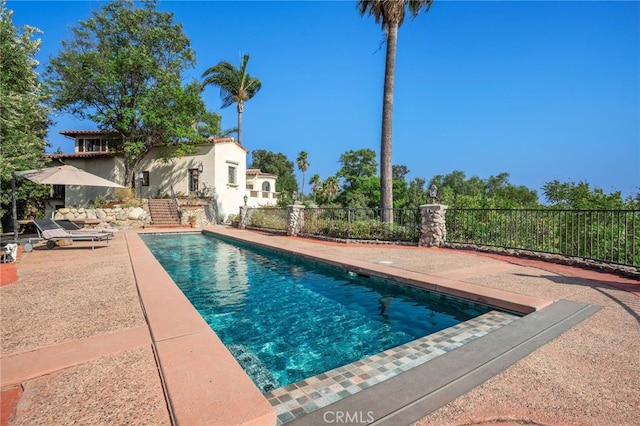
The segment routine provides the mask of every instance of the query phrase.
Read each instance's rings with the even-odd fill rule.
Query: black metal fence
[[[578,210],[534,209],[529,210],[493,209],[449,209],[446,214],[447,242],[499,247],[509,249],[517,249],[576,257],[614,264],[640,267],[640,210]]]
[[[447,243],[465,244],[521,250],[575,257],[607,263],[640,268],[640,210],[579,210],[533,209],[522,210],[508,209],[448,209],[446,215]],[[393,224],[383,223],[380,219],[380,209],[326,208],[305,208],[300,235],[360,240],[400,241],[416,243],[420,240],[422,217],[419,209],[393,209]],[[247,226],[257,228],[287,232],[287,208],[250,208]]]
[[[304,213],[304,220],[301,235],[320,236],[344,239],[418,242],[420,237],[421,217],[419,209],[393,209],[393,223],[383,223],[380,219],[380,209],[356,208],[305,208]]]

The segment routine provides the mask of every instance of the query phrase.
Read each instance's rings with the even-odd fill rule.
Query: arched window
[[[268,182],[263,182],[262,185],[262,191],[266,192],[270,192],[270,183]]]

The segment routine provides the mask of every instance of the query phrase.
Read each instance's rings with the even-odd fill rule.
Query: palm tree
[[[298,156],[296,161],[298,169],[302,172],[302,184],[301,191],[303,198],[304,196],[305,173],[308,168],[309,164],[308,159],[307,160],[308,155],[306,151],[301,151]]]
[[[358,0],[357,7],[362,17],[366,14],[374,17],[376,22],[381,24],[386,34],[386,41],[387,42],[383,98],[381,142],[380,162],[381,200],[381,220],[389,223],[393,222],[392,162],[391,158],[393,101],[393,96],[398,28],[403,24],[406,9],[414,19],[423,8],[428,12],[434,0]]]
[[[226,61],[221,61],[216,65],[207,69],[203,74],[203,87],[210,85],[219,87],[222,100],[222,108],[225,108],[237,102],[238,122],[237,130],[238,136],[238,143],[242,144],[241,138],[242,132],[242,115],[244,111],[244,103],[252,98],[261,88],[261,80],[250,76],[247,72],[247,64],[250,56],[246,53],[242,58],[240,68],[236,68],[230,63]]]
[[[312,192],[314,196],[314,202],[316,202],[316,197],[321,188],[322,182],[319,174],[315,173],[310,179],[309,184],[312,185]]]
[[[332,176],[328,178],[323,182],[323,194],[328,197],[329,202],[333,202],[332,201],[339,191],[339,180],[337,176]]]

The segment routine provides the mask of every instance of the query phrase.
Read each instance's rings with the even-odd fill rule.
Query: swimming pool
[[[198,234],[181,234],[161,235],[148,234],[140,236],[171,277],[236,358],[259,388],[264,392],[310,377],[447,328],[488,312],[491,308],[461,299],[398,285],[386,281],[358,276],[343,270],[325,267],[302,259]]]

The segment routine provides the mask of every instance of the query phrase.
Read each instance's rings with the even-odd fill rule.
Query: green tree
[[[242,117],[244,110],[244,103],[252,98],[261,88],[261,82],[258,78],[252,77],[247,73],[247,66],[250,55],[246,54],[242,58],[240,68],[235,68],[235,66],[227,61],[221,61],[216,65],[207,69],[203,74],[203,86],[212,85],[219,88],[222,101],[222,109],[236,103],[237,105],[238,123],[237,127],[238,139],[238,143],[242,145]]]
[[[408,166],[402,165],[393,165],[392,168],[392,173],[393,179],[396,179],[405,180],[406,175],[410,172],[407,167]]]
[[[294,163],[287,158],[284,154],[271,152],[266,150],[256,150],[252,152],[252,162],[249,168],[259,169],[263,172],[277,175],[276,187],[279,193],[279,204],[284,205],[289,204],[292,200],[292,193],[298,190],[298,185],[294,173]]]
[[[0,153],[1,174],[4,181],[10,179],[12,172],[37,167],[43,165],[43,156],[46,145],[45,139],[50,122],[48,117],[49,111],[44,104],[47,99],[45,92],[38,80],[36,55],[39,50],[40,40],[31,39],[40,32],[36,27],[24,26],[20,34],[12,22],[13,11],[6,8],[6,4],[3,0],[0,4],[0,94],[0,134],[2,142]]]
[[[428,199],[428,193],[425,189],[426,180],[423,178],[413,178],[409,183],[407,190],[407,201],[406,208],[417,208],[421,205],[426,204]]]
[[[305,173],[308,168],[309,164],[308,159],[308,153],[305,151],[301,151],[298,156],[296,160],[297,165],[298,169],[302,172],[302,184],[301,189],[302,195],[304,198],[304,189],[305,177]]]
[[[345,185],[338,199],[344,206],[354,208],[375,208],[379,207],[380,193],[380,180],[379,176],[361,176],[356,178],[351,185]]]
[[[341,169],[337,172],[336,176],[344,179],[344,185],[346,188],[355,186],[357,180],[361,178],[375,176],[377,167],[376,154],[372,149],[362,149],[358,150],[350,150],[342,154],[339,161],[342,165]]]
[[[41,32],[36,27],[24,26],[19,32],[12,22],[13,11],[7,8],[5,1],[0,1],[0,140],[2,146],[0,150],[0,214],[2,218],[2,229],[10,228],[12,203],[11,179],[13,172],[41,167],[46,145],[45,139],[50,121],[48,117],[49,110],[45,105],[47,95],[38,80],[36,55],[39,50],[40,41],[32,38]],[[26,182],[22,183],[15,194],[19,218],[29,208],[28,203],[39,205],[49,193],[47,187]]]
[[[219,113],[205,111],[203,116],[197,118],[194,125],[196,131],[198,135],[204,138],[222,136],[231,131],[225,131],[221,136],[220,132],[221,122],[221,117]],[[235,128],[231,130],[235,132]]]
[[[476,176],[467,179],[465,173],[461,171],[454,171],[447,175],[438,175],[432,178],[429,185],[434,184],[438,187],[438,201],[453,208],[530,208],[539,206],[537,192],[524,186],[516,186],[508,182],[509,173],[502,173],[496,176],[490,176],[486,181]]]
[[[486,206],[496,208],[525,208],[538,207],[539,205],[537,192],[524,186],[516,186],[508,182],[509,173],[502,173],[496,176],[490,176],[487,181],[485,187],[485,198],[492,201],[492,205]]]
[[[312,193],[314,198],[314,202],[317,202],[317,196],[320,192],[322,185],[322,181],[319,174],[316,173],[310,178],[309,183],[312,187]]]
[[[407,10],[413,19],[419,14],[422,9],[428,12],[434,0],[358,0],[357,5],[361,16],[366,15],[373,16],[376,23],[380,23],[386,35],[386,45],[387,43],[383,96],[380,161],[380,173],[381,187],[380,204],[382,211],[382,221],[390,223],[394,219],[391,209],[393,204],[392,159],[392,133],[393,99],[398,29],[402,24]]]
[[[323,194],[327,199],[330,204],[332,202],[339,191],[339,180],[337,176],[331,176],[324,181],[322,186],[322,190]]]
[[[53,107],[83,119],[88,119],[97,124],[100,129],[116,131],[121,139],[120,149],[125,159],[125,183],[131,186],[138,163],[153,149],[157,149],[161,157],[168,158],[195,152],[195,146],[203,140],[194,124],[207,114],[201,97],[202,85],[195,81],[182,87],[182,72],[195,65],[195,55],[181,25],[173,23],[173,14],[156,10],[157,0],[146,1],[138,9],[131,0],[120,0],[107,3],[86,21],[81,21],[72,30],[73,34],[70,40],[63,40],[60,55],[51,59],[45,74],[46,80],[53,93]]]
[[[561,182],[554,180],[544,184],[542,188],[547,202],[553,207],[571,209],[613,209],[638,208],[639,204],[630,198],[626,200],[623,199],[620,191],[615,191],[608,194],[599,188],[591,189],[589,183],[581,181],[577,183],[573,182]]]

